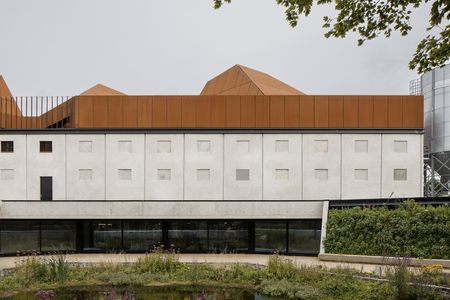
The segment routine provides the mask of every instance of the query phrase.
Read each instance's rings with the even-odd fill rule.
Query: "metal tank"
[[[424,196],[445,196],[449,195],[450,187],[450,63],[443,67],[434,69],[423,74],[419,79],[415,80],[410,83],[410,94],[419,94],[424,96],[424,109],[425,127],[424,138],[425,186]]]

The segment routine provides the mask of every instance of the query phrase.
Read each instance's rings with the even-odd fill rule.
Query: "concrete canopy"
[[[265,73],[237,64],[214,78],[207,82],[200,95],[304,95],[304,93],[269,75]]]

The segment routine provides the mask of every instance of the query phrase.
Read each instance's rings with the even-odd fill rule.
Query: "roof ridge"
[[[252,69],[242,65],[238,64],[236,64],[236,65],[256,87],[262,94],[264,94],[263,90],[261,88],[252,76],[251,77],[245,69],[249,69],[252,70]]]

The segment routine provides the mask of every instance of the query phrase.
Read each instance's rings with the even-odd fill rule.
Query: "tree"
[[[417,69],[419,74],[430,70],[435,67],[444,65],[450,57],[450,0],[275,0],[277,4],[285,7],[286,19],[292,27],[297,27],[300,15],[308,16],[315,3],[319,5],[334,3],[337,14],[337,18],[331,18],[327,16],[323,17],[326,38],[331,37],[344,38],[350,31],[359,34],[358,45],[363,45],[365,41],[373,39],[381,35],[389,38],[393,31],[397,31],[403,36],[407,35],[412,28],[410,24],[411,11],[426,3],[432,3],[428,28],[429,34],[419,44],[409,64],[409,69]],[[231,0],[213,0],[215,9],[220,8],[225,2],[230,4]]]

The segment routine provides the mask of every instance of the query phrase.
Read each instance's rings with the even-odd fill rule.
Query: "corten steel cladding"
[[[222,96],[218,95],[208,96],[201,96],[77,96],[69,99],[45,97],[34,99],[2,98],[0,102],[0,124],[2,128],[58,128],[61,123],[70,128],[214,128],[221,129],[244,128],[314,128],[385,129],[392,128],[423,129],[423,96],[308,96],[304,95],[294,96]]]

